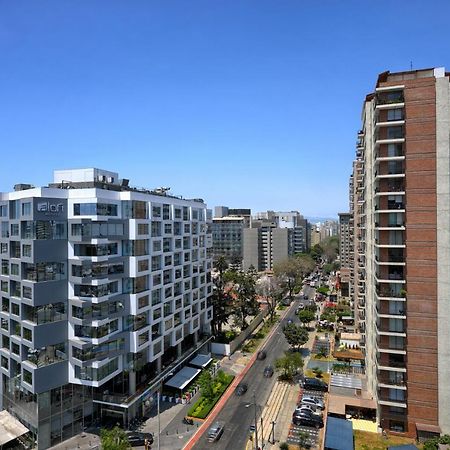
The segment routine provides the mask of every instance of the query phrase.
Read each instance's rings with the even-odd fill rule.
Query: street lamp
[[[271,422],[272,427],[271,432],[269,435],[269,439],[268,440],[270,444],[270,435],[271,433],[272,435],[272,441],[271,443],[274,444],[275,444],[275,440],[274,429],[276,422],[274,421]]]

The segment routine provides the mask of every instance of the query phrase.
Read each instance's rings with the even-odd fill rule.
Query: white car
[[[303,404],[308,405],[308,404],[319,408],[323,410],[325,407],[324,403],[321,399],[311,396],[303,396],[300,403]]]
[[[306,404],[300,404],[300,406],[297,406],[295,410],[295,412],[297,412],[308,411],[321,417],[322,417],[322,414],[319,407],[316,407],[312,405]]]

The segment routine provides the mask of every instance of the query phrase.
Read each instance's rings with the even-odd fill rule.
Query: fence
[[[268,313],[267,307],[257,315],[252,321],[246,329],[239,334],[230,344],[230,351],[232,355],[236,350],[254,331],[261,323],[267,315]]]

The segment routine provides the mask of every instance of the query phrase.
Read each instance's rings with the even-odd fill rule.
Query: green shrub
[[[204,419],[209,413],[225,391],[234,379],[234,375],[227,374],[220,369],[213,381],[213,396],[209,399],[202,396],[199,399],[189,410],[188,413],[189,416]]]

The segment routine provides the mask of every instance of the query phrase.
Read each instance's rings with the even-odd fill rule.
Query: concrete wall
[[[450,157],[450,105],[450,99],[449,78],[445,77],[436,80],[436,163],[437,216],[437,246],[438,276],[437,296],[438,302],[438,382],[439,404],[439,423],[442,433],[446,434],[450,433],[450,384],[448,378],[450,371],[450,262],[450,181],[449,177]]]
[[[251,266],[255,267],[258,270],[260,270],[259,243],[259,228],[249,228],[243,230],[243,269],[246,270]]]

